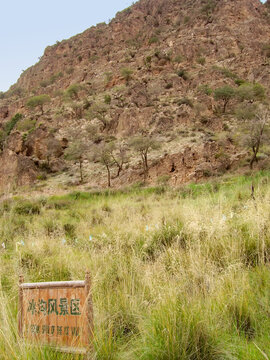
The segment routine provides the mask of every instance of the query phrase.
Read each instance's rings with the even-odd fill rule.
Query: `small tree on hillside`
[[[144,177],[145,182],[148,174],[149,167],[148,164],[148,155],[150,150],[153,149],[157,149],[160,147],[160,143],[156,140],[146,136],[137,136],[132,139],[131,140],[129,144],[134,150],[140,154],[142,160]]]
[[[107,143],[103,144],[100,144],[102,145],[96,147],[94,157],[94,159],[104,165],[107,171],[107,181],[108,187],[111,187],[111,168],[114,164],[114,162],[111,154],[112,154],[113,145],[112,143],[106,144]]]
[[[226,111],[227,106],[231,100],[235,97],[235,89],[227,85],[226,86],[219,88],[217,88],[214,92],[214,96],[215,100],[224,102],[223,103],[223,113],[227,112]]]
[[[253,169],[254,162],[258,163],[258,154],[260,149],[263,144],[269,141],[269,125],[270,115],[269,110],[261,106],[256,114],[253,118],[247,125],[247,134],[244,140],[244,145],[248,148],[252,150],[252,156],[250,162],[250,169]]]
[[[45,104],[50,102],[51,100],[49,96],[49,95],[44,94],[42,95],[35,96],[31,98],[27,101],[26,106],[31,109],[34,109],[38,107],[40,110],[42,115],[44,114],[44,110],[43,108]]]
[[[70,161],[78,162],[79,164],[80,178],[80,182],[83,183],[83,178],[84,180],[83,173],[83,161],[86,157],[89,147],[87,143],[80,139],[76,139],[72,141],[70,146],[66,149],[65,154],[65,158]]]
[[[249,83],[245,83],[241,85],[240,85],[238,89],[236,91],[236,95],[239,99],[241,101],[246,101],[244,100],[251,102],[256,101],[260,101],[264,100],[265,96],[265,91],[264,87],[260,84],[256,83],[256,84]]]
[[[77,119],[78,119],[82,118],[83,114],[83,104],[79,102],[71,102],[70,106],[74,112],[75,115]]]
[[[108,124],[108,122],[106,118],[106,115],[108,111],[108,107],[104,104],[98,103],[94,103],[90,108],[88,112],[88,115],[91,120],[95,118],[96,118],[101,122],[103,126],[103,130],[105,130]]]
[[[78,96],[80,89],[81,91],[82,86],[79,84],[74,84],[70,85],[67,89],[64,94],[66,98],[67,98],[75,100],[79,100],[79,94]]]
[[[128,164],[129,160],[128,148],[127,146],[122,144],[118,145],[116,145],[114,144],[112,148],[111,155],[112,158],[114,163],[117,167],[117,175],[115,176],[119,177],[123,169],[124,164]]]

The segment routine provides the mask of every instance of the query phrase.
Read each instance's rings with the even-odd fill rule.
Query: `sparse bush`
[[[81,89],[82,88],[80,84],[74,84],[70,86],[69,86],[67,90],[65,92],[65,96],[68,98],[76,100],[79,100],[79,95],[78,97],[79,92]]]
[[[113,77],[113,73],[111,72],[105,72],[104,75],[106,84],[107,84],[111,81]]]
[[[131,69],[127,68],[122,68],[121,70],[121,74],[122,76],[125,80],[128,85],[129,82],[132,78],[133,71]]]
[[[63,226],[63,228],[65,235],[71,239],[74,239],[76,236],[76,228],[74,224],[69,223],[65,223]]]
[[[209,86],[208,84],[203,84],[205,85],[200,85],[198,88],[198,90],[204,94],[209,96],[211,95],[213,91]]]
[[[165,87],[165,89],[169,89],[173,88],[173,84],[171,83],[167,83]]]
[[[222,74],[222,75],[226,77],[234,80],[238,78],[236,74],[229,69],[224,67],[214,66],[213,65],[213,69],[217,71]]]
[[[177,74],[179,74],[177,75],[185,80],[188,80],[189,79],[189,75],[186,70],[182,69],[180,70],[179,70]]]
[[[170,180],[171,178],[171,176],[169,175],[162,175],[158,177],[157,180],[157,184],[160,186],[166,186]]]
[[[255,104],[239,104],[236,108],[235,110],[235,114],[238,120],[250,120],[255,117],[255,116],[257,109],[257,105]]]
[[[200,57],[198,58],[197,59],[197,63],[201,65],[205,65],[206,61],[205,57]]]
[[[178,64],[182,62],[183,60],[183,56],[181,55],[176,55],[173,61],[176,63],[178,63]]]
[[[111,104],[111,96],[107,94],[104,96],[104,101],[106,105],[107,103],[107,105]]]
[[[215,9],[217,4],[216,0],[207,0],[205,5],[201,8],[201,12],[206,15],[209,16],[210,16]]]
[[[21,119],[18,123],[16,127],[19,131],[24,132],[30,131],[31,130],[35,127],[36,121],[37,120],[27,118],[25,119]]]
[[[150,38],[149,41],[149,45],[158,43],[159,41],[158,37],[156,36],[154,36]]]
[[[192,108],[193,108],[193,103],[191,99],[187,98],[183,98],[179,100],[178,103],[179,106],[184,105],[186,105]]]
[[[70,67],[71,68],[67,68],[66,71],[67,74],[70,75],[74,72],[74,68]]]
[[[22,215],[31,215],[40,214],[41,208],[40,204],[36,202],[24,201],[20,201],[22,202],[18,202],[14,208],[14,212],[17,214]]]

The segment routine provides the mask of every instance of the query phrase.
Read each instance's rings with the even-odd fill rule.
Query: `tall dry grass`
[[[84,278],[85,269],[90,269],[93,277],[93,295],[95,322],[93,359],[191,360],[248,359],[265,359],[270,357],[270,267],[270,201],[269,178],[267,173],[261,173],[255,179],[243,178],[228,179],[222,183],[211,183],[174,190],[160,187],[155,189],[135,189],[121,192],[96,194],[78,193],[66,196],[40,199],[32,201],[21,198],[12,199],[1,204],[0,239],[7,247],[0,252],[1,299],[0,316],[0,354],[3,359],[69,359],[68,355],[55,354],[50,350],[27,345],[18,338],[16,322],[18,274],[22,272],[27,281],[71,280]],[[256,200],[250,197],[251,180],[256,183]]]

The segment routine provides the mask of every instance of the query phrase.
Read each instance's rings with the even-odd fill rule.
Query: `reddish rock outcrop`
[[[177,184],[207,176],[225,164],[215,156],[219,144],[209,142],[208,132],[222,132],[225,124],[217,109],[217,103],[200,88],[204,85],[212,89],[226,84],[236,87],[237,81],[259,82],[266,87],[267,96],[270,79],[269,62],[270,11],[268,2],[265,6],[258,0],[140,0],[131,7],[121,12],[108,24],[99,24],[72,38],[47,47],[39,62],[25,71],[0,102],[0,122],[3,126],[18,112],[23,114],[25,119],[36,121],[34,129],[19,130],[15,127],[5,142],[1,162],[0,184],[7,184],[9,176],[20,177],[15,182],[21,184],[33,181],[37,177],[39,162],[48,159],[48,140],[54,148],[50,155],[55,170],[64,168],[63,151],[67,147],[70,134],[74,129],[82,134],[89,125],[99,127],[101,134],[95,138],[97,143],[103,138],[125,139],[139,133],[171,138],[178,136],[187,130],[191,132],[197,131],[197,138],[194,143],[183,141],[183,150],[175,152],[171,148],[167,157],[157,156],[150,171],[152,181],[161,174],[167,173],[173,175]],[[30,96],[47,93],[52,101],[44,107],[44,113],[27,109],[26,103]],[[72,84],[80,84],[78,92],[68,103],[62,93]],[[95,103],[107,107],[104,114],[88,114]],[[232,145],[228,150],[229,157],[236,154]],[[172,163],[176,169],[171,173]],[[129,181],[127,175],[122,181]],[[25,162],[25,170],[20,169]],[[105,96],[108,102],[104,105]]]

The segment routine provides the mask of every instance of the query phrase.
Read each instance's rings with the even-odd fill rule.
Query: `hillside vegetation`
[[[91,270],[93,285],[93,297],[95,325],[93,359],[192,360],[216,360],[220,359],[261,360],[269,358],[270,310],[270,228],[269,223],[270,205],[269,172],[262,172],[253,177],[224,178],[222,182],[212,182],[175,189],[164,186],[148,189],[135,187],[116,192],[88,193],[77,192],[72,194],[31,200],[19,197],[2,202],[0,224],[1,240],[6,246],[0,250],[1,301],[0,316],[0,351],[2,360],[71,359],[68,355],[55,354],[48,349],[32,348],[24,344],[18,337],[16,319],[18,287],[18,275],[23,274],[27,282],[83,279],[87,268]],[[251,183],[255,186],[255,193],[251,196]]]
[[[153,187],[159,176],[169,176],[169,183],[173,186],[234,172],[247,167],[268,168],[270,161],[269,132],[269,115],[265,122],[260,115],[269,108],[270,56],[270,7],[256,0],[140,0],[130,7],[120,12],[108,24],[102,23],[75,36],[47,47],[38,63],[23,72],[17,82],[5,93],[0,93],[0,190],[55,179],[52,185],[85,183],[89,187],[105,188],[109,185],[116,188],[145,180]],[[159,143],[159,148],[151,152],[146,166],[140,153],[132,145],[138,136]],[[123,149],[126,154],[124,163],[120,171],[115,159],[123,154]],[[114,160],[108,151],[114,147]]]

